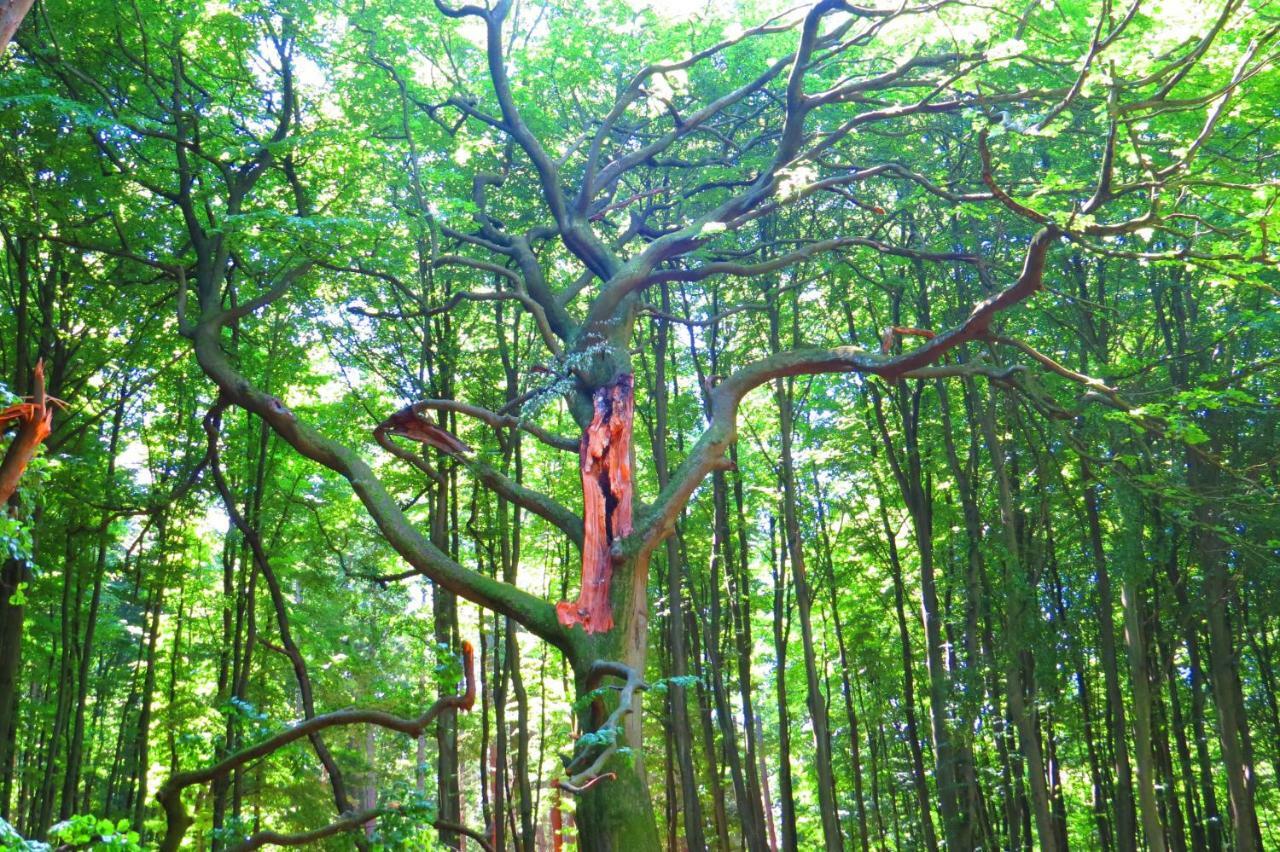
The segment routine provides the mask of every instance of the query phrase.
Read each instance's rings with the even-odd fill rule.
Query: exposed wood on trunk
[[[584,503],[584,539],[580,593],[576,602],[561,601],[556,608],[560,623],[567,627],[580,624],[587,633],[602,633],[613,629],[613,617],[609,597],[612,563],[611,547],[615,540],[630,533],[632,526],[632,503],[631,444],[634,409],[633,376],[623,373],[615,381],[593,392],[594,417],[582,436],[579,453]]]

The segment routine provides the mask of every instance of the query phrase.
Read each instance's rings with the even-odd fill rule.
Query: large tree
[[[1241,174],[1229,140],[1246,139],[1271,119],[1238,107],[1244,90],[1272,67],[1275,29],[1249,23],[1246,3],[1226,0],[1194,37],[1168,36],[1139,4],[978,8],[959,1],[870,7],[830,0],[750,26],[646,28],[627,8],[607,6],[581,18],[570,5],[497,3],[411,10],[450,46],[414,68],[402,56],[405,3],[355,3],[341,22],[301,3],[230,4],[238,14],[214,29],[196,8],[169,18],[159,4],[137,3],[129,14],[97,6],[82,27],[120,45],[96,53],[35,32],[27,50],[81,108],[67,123],[86,136],[132,210],[84,219],[57,240],[151,270],[172,286],[176,326],[217,393],[215,413],[234,406],[256,416],[297,453],[345,478],[384,541],[437,591],[437,638],[449,641],[450,594],[505,617],[563,653],[572,671],[581,731],[559,787],[574,796],[584,849],[651,849],[661,845],[645,772],[642,714],[653,611],[650,565],[709,476],[722,514],[742,406],[753,389],[772,384],[781,411],[783,531],[800,622],[825,845],[843,848],[829,726],[812,633],[809,579],[796,503],[805,480],[791,462],[793,377],[839,373],[851,383],[888,382],[906,419],[931,379],[988,380],[1059,416],[1027,374],[1050,374],[1162,436],[1172,427],[1128,402],[1114,387],[1001,332],[1002,317],[1030,300],[1063,300],[1063,256],[1113,258],[1239,276],[1274,264],[1265,232],[1247,209],[1266,176]],[[364,338],[358,370],[417,351],[418,375],[375,401],[421,393],[369,421],[319,427],[265,382],[271,371],[247,355],[243,339],[285,325]],[[647,410],[635,361],[647,358],[641,318],[708,325],[755,312],[771,316],[771,335],[685,385],[703,409],[699,433],[683,452],[661,444],[651,492],[633,441],[637,409]],[[463,471],[504,503],[545,520],[581,559],[577,592],[560,601],[473,564],[457,542],[456,472]],[[946,713],[947,653],[930,566],[920,557],[937,801],[947,848],[970,848],[983,829],[971,754]],[[499,322],[534,330],[521,375],[508,363],[509,398],[487,409],[488,390],[452,380],[464,354],[446,324],[473,321],[475,304],[498,303]],[[1037,835],[1047,849],[1056,833],[1034,707],[1026,659],[1008,656],[1005,693],[1028,765]],[[883,419],[884,446],[923,554],[931,541],[931,492],[912,433],[901,449]],[[575,457],[582,495],[580,512],[510,475],[514,447],[534,457]],[[399,140],[406,183],[389,199],[362,181],[361,133]],[[1011,574],[1021,563],[1010,481],[994,424],[986,421]],[[1231,804],[1245,826],[1253,792],[1239,731],[1222,719]],[[867,285],[868,314],[845,322],[832,309],[875,268],[879,278],[913,280],[915,305]],[[424,531],[400,494],[416,488],[373,444],[423,479],[433,498]],[[1210,609],[1211,655],[1226,667],[1232,651],[1226,623]],[[172,785],[165,800],[175,844],[186,817]],[[1015,596],[1008,605],[1011,636],[1035,604]],[[407,213],[388,233],[376,217],[388,204]],[[344,829],[362,825],[334,785]],[[222,763],[228,769],[269,750],[269,741]],[[350,80],[379,85],[383,95],[360,100]],[[671,287],[699,317],[671,314]],[[559,434],[561,401],[578,434]],[[796,332],[779,331],[783,296]],[[332,723],[308,708],[310,734]],[[425,719],[390,724],[419,735]],[[203,466],[216,465],[217,428]]]

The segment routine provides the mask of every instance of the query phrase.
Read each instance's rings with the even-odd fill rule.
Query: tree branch
[[[557,647],[567,649],[569,642],[550,604],[518,588],[464,567],[432,545],[408,520],[370,468],[353,450],[328,438],[301,421],[277,399],[258,390],[232,366],[221,346],[215,315],[200,322],[194,332],[195,351],[200,366],[232,403],[263,418],[296,451],[346,478],[389,544],[418,571],[439,585],[490,610],[509,617]]]
[[[1012,374],[1007,370],[974,363],[945,366],[932,366],[949,351],[966,342],[987,335],[994,316],[1031,296],[1042,287],[1043,271],[1049,247],[1058,235],[1057,229],[1046,228],[1034,235],[1027,250],[1023,270],[1017,280],[1003,291],[978,304],[963,322],[934,336],[920,346],[898,355],[883,355],[848,346],[829,349],[800,349],[780,352],[740,368],[711,392],[709,423],[701,437],[631,534],[618,545],[625,552],[649,553],[669,532],[698,485],[712,471],[730,466],[725,453],[736,437],[737,413],[740,402],[752,389],[778,377],[827,373],[853,373],[877,375],[890,380],[906,377],[935,378],[951,375],[983,375],[1006,381]]]
[[[416,738],[442,713],[448,710],[470,710],[474,705],[476,690],[473,649],[469,642],[463,642],[464,694],[440,698],[417,718],[402,718],[384,711],[353,708],[315,716],[227,757],[213,765],[202,769],[173,774],[163,785],[155,797],[166,813],[166,831],[160,845],[161,852],[176,852],[192,821],[181,799],[182,790],[192,786],[207,783],[253,761],[265,757],[302,738],[311,736],[332,727],[360,724],[369,724]]]

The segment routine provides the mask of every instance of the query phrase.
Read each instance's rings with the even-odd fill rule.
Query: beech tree
[[[947,694],[960,680],[933,564],[935,488],[921,451],[921,394],[936,392],[971,552],[966,592],[981,597],[983,523],[965,482],[990,478],[1003,536],[991,563],[1003,587],[1002,634],[1016,649],[1038,607],[1011,443],[996,415],[1021,405],[1051,425],[1100,408],[1140,434],[1185,448],[1195,487],[1208,494],[1228,472],[1184,420],[1132,402],[1114,379],[1035,347],[1011,319],[1033,302],[1048,311],[1090,301],[1071,278],[1074,263],[1123,262],[1233,280],[1273,273],[1274,165],[1241,175],[1238,148],[1267,131],[1275,116],[1245,94],[1273,77],[1277,29],[1240,0],[1225,0],[1194,35],[1165,36],[1140,2],[982,7],[949,1],[876,7],[829,0],[743,25],[645,30],[645,17],[611,4],[579,19],[568,5],[350,3],[339,20],[305,2],[233,3],[216,30],[194,6],[169,17],[164,4],[137,2],[132,11],[58,8],[17,41],[75,109],[60,122],[88,146],[122,200],[41,235],[48,244],[140,271],[162,287],[170,341],[184,340],[207,384],[207,442],[174,484],[178,497],[202,477],[213,483],[270,594],[281,643],[303,696],[306,721],[252,745],[229,736],[217,763],[175,771],[158,796],[168,819],[163,848],[177,849],[189,822],[183,791],[214,783],[306,735],[328,772],[338,821],[282,843],[358,831],[381,811],[355,803],[319,733],[337,725],[374,724],[417,737],[476,686],[411,720],[362,709],[318,713],[254,509],[243,512],[217,465],[223,412],[245,411],[300,457],[345,479],[381,540],[433,587],[436,641],[458,640],[454,598],[472,602],[554,647],[572,671],[577,734],[556,789],[574,800],[582,849],[660,849],[641,700],[650,686],[656,597],[670,620],[672,720],[688,730],[685,689],[706,682],[722,724],[751,699],[729,697],[718,624],[705,652],[715,671],[689,675],[685,605],[677,527],[711,480],[714,521],[702,544],[725,574],[706,593],[743,581],[747,544],[730,536],[731,482],[751,392],[772,387],[778,412],[775,663],[783,669],[792,606],[797,616],[808,724],[816,765],[817,815],[826,849],[854,846],[835,768],[842,727],[859,754],[856,700],[846,666],[839,705],[814,638],[828,609],[846,656],[834,564],[812,556],[802,502],[829,513],[822,471],[798,467],[794,447],[819,429],[796,424],[796,379],[831,375],[875,401],[853,419],[889,467],[866,506],[902,500],[919,560],[928,737],[919,734],[897,535],[881,512],[897,604],[917,804],[926,848],[984,847],[993,834],[976,771],[971,719],[951,714]],[[1048,849],[1066,843],[1036,701],[1034,659],[1016,650],[991,662],[1030,790],[1026,830],[1011,798],[1007,834]],[[342,337],[335,368],[377,385],[347,422],[318,421],[309,400],[245,341],[290,334]],[[579,578],[561,599],[514,573],[515,559],[464,543],[485,500],[497,500],[503,523],[534,515],[563,540],[529,547],[542,558],[570,552]],[[736,818],[748,848],[764,848],[775,811],[759,799],[762,738],[747,718],[748,759],[728,758],[738,812],[730,816],[717,786],[711,816],[723,845]],[[1261,848],[1247,728],[1225,710],[1218,719],[1236,849]],[[1210,664],[1223,674],[1235,666],[1222,541],[1206,533],[1199,545],[1206,575],[1222,593],[1207,617]],[[1137,804],[1126,780],[1113,831],[1160,838],[1155,755],[1137,750]],[[454,380],[470,353],[457,328],[493,318],[507,395]],[[375,138],[394,140],[405,185],[390,192],[360,182],[373,155],[337,154]],[[467,832],[459,809],[447,727],[440,730],[438,826],[447,839]],[[1121,581],[1131,683],[1149,684],[1138,587]],[[687,832],[703,835],[689,731],[676,738]],[[515,472],[530,458],[579,481],[581,503],[536,489]],[[742,682],[750,682],[749,594],[729,592]],[[768,336],[716,351],[719,328],[746,318],[767,320]],[[431,57],[405,52],[405,16],[445,42]],[[695,349],[670,400],[669,334]],[[673,446],[668,406],[693,409],[697,433]],[[953,444],[953,392],[975,427],[970,452]],[[1138,740],[1150,740],[1151,703],[1136,689],[1129,710]],[[1107,681],[1114,737],[1125,755],[1125,702]],[[1240,706],[1240,686],[1224,674],[1212,681],[1218,708]],[[988,655],[974,602],[967,667]],[[799,844],[786,788],[781,848]],[[154,663],[163,586],[156,587],[149,634]],[[870,831],[858,774],[857,824],[862,849]],[[653,417],[651,448],[636,440],[638,414]],[[138,797],[148,789],[144,714]],[[1198,522],[1207,531],[1224,525],[1207,503]],[[459,478],[490,496],[462,502]],[[650,576],[656,553],[665,567],[665,589]],[[1071,409],[1043,386],[1070,387]],[[752,526],[737,495],[737,532]],[[1119,677],[1112,634],[1102,647]],[[1064,437],[1087,461],[1096,451]]]

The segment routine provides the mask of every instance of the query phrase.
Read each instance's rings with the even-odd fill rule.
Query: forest
[[[693,850],[1256,852],[1280,845],[1280,7],[1265,0],[635,0],[0,0],[0,849],[25,850]]]

